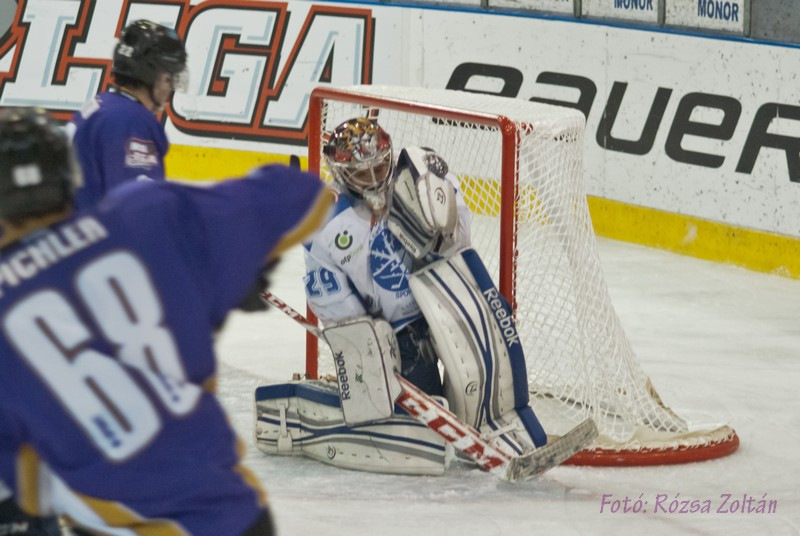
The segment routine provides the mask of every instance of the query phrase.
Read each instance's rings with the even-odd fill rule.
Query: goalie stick
[[[597,427],[591,419],[587,419],[564,435],[525,455],[513,458],[498,450],[485,440],[475,428],[461,421],[458,417],[400,375],[395,373],[403,391],[395,403],[419,421],[437,433],[480,467],[505,481],[515,483],[535,477],[560,464],[582,449],[598,435]],[[280,310],[300,324],[309,332],[321,340],[325,340],[320,328],[309,321],[297,311],[268,291],[263,291],[262,298],[268,303]]]

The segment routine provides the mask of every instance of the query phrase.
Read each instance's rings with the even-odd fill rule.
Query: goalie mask
[[[386,208],[391,189],[393,173],[393,158],[391,138],[374,120],[367,118],[355,118],[345,122],[334,129],[323,149],[323,154],[335,181],[357,196],[364,199],[374,212],[381,212]]]

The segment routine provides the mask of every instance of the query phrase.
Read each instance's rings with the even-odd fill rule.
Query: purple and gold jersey
[[[78,208],[90,207],[100,201],[109,191],[123,183],[138,180],[165,180],[164,160],[169,147],[164,128],[155,116],[136,99],[122,92],[112,90],[99,95],[85,105],[72,119],[73,145],[83,172],[83,185],[76,190],[75,200]]]
[[[216,371],[212,332],[248,292],[266,259],[303,240],[318,226],[333,197],[317,177],[274,165],[256,170],[250,177],[204,188],[167,183],[130,183],[115,190],[96,207],[79,212],[0,251],[0,479],[14,491],[25,508],[34,511],[49,499],[58,512],[68,511],[85,525],[98,523],[121,528],[108,534],[154,534],[233,535],[242,533],[259,516],[264,500],[257,483],[240,464],[238,441],[211,389]],[[38,478],[44,478],[43,466],[52,471],[49,497],[36,496]]]

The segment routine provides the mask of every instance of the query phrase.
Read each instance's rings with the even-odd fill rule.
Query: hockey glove
[[[264,290],[269,288],[269,278],[275,268],[280,263],[280,258],[269,262],[265,268],[261,271],[244,298],[236,308],[245,312],[262,311],[268,309],[268,304],[260,297]]]
[[[0,502],[0,535],[12,534],[23,536],[61,536],[62,532],[57,517],[36,517],[28,515],[18,507],[13,498],[10,498]]]
[[[443,242],[453,243],[458,221],[455,189],[452,183],[445,178],[448,168],[444,160],[432,150],[426,148],[410,147],[401,151],[397,165],[397,174],[387,224],[390,230],[400,241],[408,252],[417,260],[421,259],[431,252],[436,252]]]

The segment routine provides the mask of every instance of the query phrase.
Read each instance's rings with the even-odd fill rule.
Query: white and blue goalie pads
[[[473,249],[466,249],[449,258],[440,260],[413,274],[410,280],[410,287],[428,324],[438,356],[444,367],[444,390],[451,409],[458,417],[475,427],[486,437],[512,457],[546,444],[546,435],[529,404],[527,372],[524,353],[511,310],[494,285],[478,254]]]
[[[307,380],[258,387],[255,392],[255,443],[260,450],[268,454],[289,455],[301,455],[341,468],[393,474],[440,475],[445,474],[453,455],[452,446],[436,433],[410,416],[396,415],[386,419],[350,426],[344,422],[338,391],[334,385],[323,381]]]

